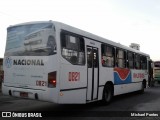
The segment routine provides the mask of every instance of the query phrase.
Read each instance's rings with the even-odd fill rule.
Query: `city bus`
[[[2,85],[2,94],[21,98],[52,102],[60,104],[83,104],[101,100],[105,103],[109,104],[114,96],[135,91],[139,91],[143,92],[148,83],[148,62],[151,57],[147,54],[112,41],[79,29],[60,22],[52,21],[37,22],[28,22],[7,27],[7,38],[5,51],[3,64],[4,74],[4,79]]]
[[[153,77],[154,81],[157,81],[160,85],[160,61],[154,61],[153,64],[154,64],[153,67]]]

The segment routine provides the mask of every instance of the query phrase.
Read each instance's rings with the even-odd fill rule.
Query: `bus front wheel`
[[[146,89],[146,81],[144,81],[143,80],[142,85],[140,92],[142,95],[144,92],[145,87]]]

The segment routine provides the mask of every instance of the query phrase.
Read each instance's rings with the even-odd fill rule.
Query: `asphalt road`
[[[38,112],[42,113],[42,117],[48,120],[47,116],[52,117],[57,117],[57,119],[61,119],[65,117],[64,115],[69,114],[67,117],[72,116],[77,118],[75,119],[81,119],[82,116],[84,118],[82,119],[87,119],[92,118],[92,120],[96,119],[97,120],[102,119],[107,117],[107,119],[117,119],[121,118],[126,119],[138,119],[142,120],[142,119],[146,120],[151,119],[160,119],[160,85],[156,83],[155,87],[147,88],[143,94],[141,94],[137,92],[127,94],[114,97],[113,101],[108,105],[104,105],[100,102],[96,102],[82,105],[74,104],[69,104],[65,105],[61,104],[61,105],[57,104],[39,101],[24,99],[16,98],[8,96],[5,96],[0,93],[0,111],[2,112],[6,111],[13,112],[20,112],[18,113],[30,112],[35,113],[33,112]],[[142,115],[143,112],[146,115],[142,117],[138,116],[132,116],[133,114],[131,113]],[[150,117],[146,116],[148,113],[152,115],[152,117]],[[153,115],[155,114],[156,116]]]

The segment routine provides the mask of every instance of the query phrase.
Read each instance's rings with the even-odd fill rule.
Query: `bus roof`
[[[52,22],[56,25],[57,24],[59,24],[60,25],[62,29],[66,30],[70,30],[69,31],[83,36],[88,38],[93,39],[100,42],[106,43],[119,48],[125,49],[129,51],[131,51],[135,53],[141,54],[145,56],[148,56],[149,58],[149,55],[140,51],[129,47],[121,44],[119,43],[117,43],[113,41],[107,39],[93,34],[79,29],[71,26],[69,25],[67,25],[63,23],[55,21]]]
[[[25,25],[35,24],[42,23],[53,23],[51,20],[49,21],[38,21],[26,22],[13,25],[11,25],[7,28],[13,27]]]
[[[83,30],[77,29],[79,28],[73,27],[72,26],[59,22],[50,20],[48,21],[41,21],[29,22],[18,24],[12,26],[12,25],[8,27],[12,27],[24,25],[34,24],[43,23],[52,23],[56,26],[59,26],[60,28],[61,29],[72,32],[73,33],[77,34],[90,39],[104,43],[117,47],[123,49],[134,52],[135,53],[141,54],[145,56],[148,56],[149,58],[149,55],[140,51],[129,47],[115,42],[99,36],[97,35],[95,35],[91,33],[87,32]]]

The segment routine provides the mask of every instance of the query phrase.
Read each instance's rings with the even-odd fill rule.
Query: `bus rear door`
[[[91,46],[87,46],[87,101],[90,101],[98,99],[98,93],[99,77],[99,62],[98,57],[99,59],[98,54],[98,48],[96,47]]]

